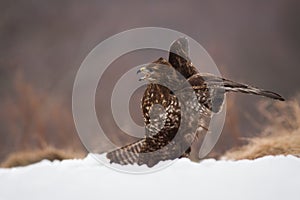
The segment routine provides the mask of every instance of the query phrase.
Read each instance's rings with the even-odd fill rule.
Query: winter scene
[[[256,1],[192,1],[79,1],[75,0],[57,1],[15,1],[1,0],[0,5],[0,39],[1,43],[0,66],[0,200],[107,199],[257,199],[299,199],[300,173],[300,83],[299,74],[300,28],[300,2],[292,0]]]

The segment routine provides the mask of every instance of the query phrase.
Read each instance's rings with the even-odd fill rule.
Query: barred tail
[[[106,157],[110,160],[110,163],[115,163],[123,165],[138,163],[139,155],[142,149],[146,144],[146,140],[144,139],[142,139],[138,141],[120,148],[107,153]]]

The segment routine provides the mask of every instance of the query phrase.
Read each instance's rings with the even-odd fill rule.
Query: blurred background
[[[71,102],[73,84],[77,70],[85,57],[98,43],[119,32],[138,27],[153,26],[169,28],[185,33],[200,43],[209,53],[225,77],[237,81],[243,82],[279,93],[287,99],[294,98],[299,90],[300,36],[300,0],[246,1],[215,1],[153,1],[149,2],[133,1],[88,1],[70,0],[60,1],[30,0],[26,1],[0,0],[0,114],[0,162],[5,160],[11,153],[34,150],[39,150],[47,148],[60,149],[84,155],[86,152],[77,135],[72,117]],[[231,93],[228,97],[228,106],[226,122],[222,135],[210,156],[218,157],[230,148],[240,146],[246,142],[240,138],[259,136],[262,126],[266,122],[265,115],[260,115],[259,106],[262,98]],[[97,114],[100,122],[111,135],[113,141],[120,146],[132,140],[121,134],[112,119],[110,111],[110,98],[113,86],[120,76],[133,66],[153,61],[162,55],[166,57],[166,52],[142,51],[125,55],[116,60],[105,73],[105,79],[100,81],[96,101]],[[139,90],[130,105],[134,120],[141,125],[142,119],[139,103],[143,90]],[[104,144],[99,146],[99,152],[105,152],[108,147]]]

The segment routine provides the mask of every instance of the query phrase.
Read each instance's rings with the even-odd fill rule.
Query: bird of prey
[[[198,72],[197,68],[193,65],[189,57],[188,40],[184,37],[178,39],[171,44],[168,62],[165,58],[160,58],[150,64],[140,68],[138,72],[145,75],[139,79],[149,82],[142,98],[141,108],[143,113],[145,129],[145,136],[137,141],[133,143],[107,153],[106,157],[113,163],[124,165],[131,164],[145,165],[151,167],[164,160],[173,160],[178,158],[189,157],[192,144],[202,135],[207,134],[210,121],[213,114],[220,112],[223,104],[226,92],[239,92],[258,95],[282,101],[284,100],[280,95],[273,92],[260,89],[244,84],[231,81],[227,79],[210,74],[205,74]]]

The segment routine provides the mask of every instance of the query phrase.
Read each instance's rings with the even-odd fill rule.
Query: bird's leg
[[[188,133],[184,135],[185,143],[186,141],[187,146],[191,146],[194,141],[197,137],[196,134]]]
[[[191,147],[190,147],[178,158],[188,158],[189,156],[191,151]]]
[[[184,152],[179,158],[189,157],[191,152],[191,146],[193,142],[195,139],[195,134],[189,133],[188,133],[184,135],[184,142],[182,148],[187,150],[184,151]]]

